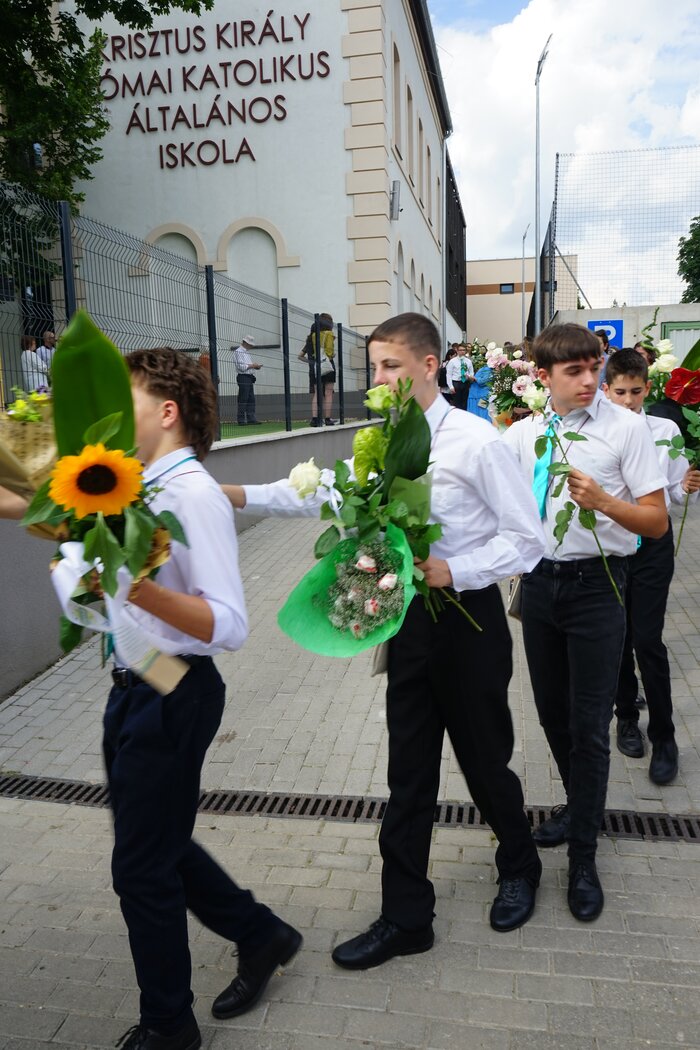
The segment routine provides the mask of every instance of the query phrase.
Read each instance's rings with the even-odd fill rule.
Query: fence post
[[[285,430],[290,433],[292,429],[291,396],[290,363],[289,352],[289,335],[288,302],[287,298],[281,298],[282,329],[283,371],[284,393]]]
[[[69,202],[61,201],[59,205],[59,217],[63,278],[66,318],[68,322],[75,313],[77,308],[75,273],[71,226],[71,214]]]
[[[217,412],[217,439],[221,439],[221,419],[220,388],[218,364],[216,327],[215,297],[212,265],[204,265],[207,317],[208,339],[212,381],[216,389]]]
[[[315,362],[316,388],[316,406],[318,425],[325,426],[324,408],[323,404],[324,398],[323,394],[322,371],[323,366],[322,361],[322,353],[320,331],[320,315],[315,312],[314,317],[315,349],[316,358]]]
[[[343,359],[343,328],[340,321],[337,326],[338,345],[337,346],[338,370],[338,386],[339,408],[339,418],[341,426],[345,422],[344,399],[344,382]]]
[[[365,359],[366,381],[366,390],[369,390],[371,386],[371,376],[369,352],[369,336],[365,336]],[[366,418],[369,420],[372,416],[371,410],[367,407],[366,414]]]

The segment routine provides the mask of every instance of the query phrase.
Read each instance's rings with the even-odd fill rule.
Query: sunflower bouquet
[[[290,483],[301,497],[322,494],[321,519],[332,522],[316,541],[315,554],[319,561],[291,593],[278,617],[279,626],[302,647],[326,655],[349,656],[385,641],[398,632],[415,592],[420,593],[434,619],[446,601],[455,604],[477,630],[481,630],[450,590],[429,588],[421,570],[413,562],[428,559],[431,544],[441,536],[441,525],[430,522],[430,430],[422,410],[410,393],[410,379],[393,392],[385,385],[369,389],[365,405],[384,419],[381,425],[363,428],[354,435],[353,446],[353,470],[345,461],[337,461],[334,470],[321,472],[312,462],[297,465],[290,475]]]
[[[61,543],[53,564],[53,581],[65,614],[61,622],[61,644],[67,652],[80,641],[85,626],[119,637],[121,613],[135,582],[155,572],[169,557],[170,541],[187,542],[177,518],[167,510],[155,515],[150,505],[158,490],[144,488],[142,463],[136,458],[133,407],[128,371],[121,355],[84,313],[78,313],[60,341],[53,363],[54,425],[58,456],[49,476],[36,492],[22,521],[27,528],[42,525],[54,529]],[[136,664],[153,662],[153,652],[136,645]]]

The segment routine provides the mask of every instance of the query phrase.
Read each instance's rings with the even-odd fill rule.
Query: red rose
[[[682,405],[695,405],[700,403],[700,370],[693,371],[680,367],[673,370],[666,384],[665,395]]]

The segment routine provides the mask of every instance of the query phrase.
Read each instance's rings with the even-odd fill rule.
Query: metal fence
[[[313,416],[340,422],[366,416],[362,403],[370,380],[365,337],[339,324],[334,326],[336,382],[331,386],[320,379],[322,362],[318,360],[313,378],[310,364],[298,356],[314,328],[318,346],[319,315],[301,309],[155,245],[84,216],[71,216],[67,205],[50,202],[13,185],[0,182],[0,382],[4,406],[13,399],[12,387],[26,388],[35,379],[22,356],[24,336],[40,340],[46,330],[59,335],[76,309],[83,307],[121,351],[168,345],[195,355],[210,370],[217,386],[222,437],[246,435],[234,350],[246,336],[255,344],[250,353],[255,364],[254,415],[263,432],[306,426]],[[314,400],[313,388],[327,392],[320,406]]]
[[[544,322],[550,320],[555,311],[586,306],[593,308],[670,304],[679,302],[685,286],[677,274],[679,237],[687,235],[692,219],[700,212],[700,145],[588,154],[558,154],[556,160],[555,198],[550,226],[540,257]]]

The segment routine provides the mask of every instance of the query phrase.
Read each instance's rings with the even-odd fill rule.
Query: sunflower
[[[126,455],[120,450],[107,450],[102,443],[94,445],[86,445],[78,456],[62,456],[52,473],[49,494],[51,499],[66,510],[73,510],[77,519],[100,511],[106,515],[119,514],[139,497],[142,485],[142,466],[139,461]]]

